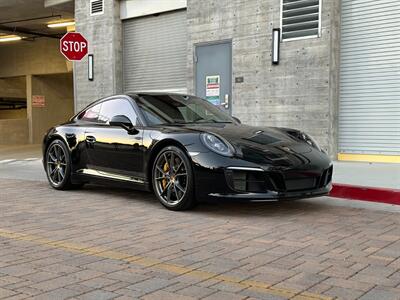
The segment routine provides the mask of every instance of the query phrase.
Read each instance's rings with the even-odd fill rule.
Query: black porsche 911
[[[217,107],[204,100],[193,96],[174,94],[148,93],[136,93],[128,95],[118,95],[98,100],[71,118],[69,122],[52,128],[46,133],[43,143],[44,166],[49,183],[53,188],[62,190],[80,187],[86,183],[102,183],[106,181],[130,187],[152,191],[165,207],[172,210],[182,210],[190,208],[199,201],[206,199],[229,199],[259,201],[315,197],[328,194],[331,188],[332,164],[329,158],[310,136],[297,130],[284,128],[256,127],[242,125],[239,120],[224,113]]]

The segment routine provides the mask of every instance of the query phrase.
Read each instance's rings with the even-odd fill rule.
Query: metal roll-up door
[[[364,0],[342,0],[341,55],[339,121],[339,152],[344,153],[395,155],[400,155],[400,17],[400,0],[382,0],[378,1]]]
[[[186,92],[186,82],[187,78],[186,74],[187,64],[187,24],[186,9],[177,11],[131,19],[123,21],[123,77],[124,91],[157,91]]]

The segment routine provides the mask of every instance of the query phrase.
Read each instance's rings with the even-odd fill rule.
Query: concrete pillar
[[[28,74],[30,75],[26,75],[26,92],[27,110],[28,130],[28,143],[32,144],[33,142],[33,131],[32,104],[32,75]]]
[[[90,1],[86,0],[75,0],[75,9],[76,31],[84,35],[89,43],[89,54],[94,54],[94,81],[88,81],[88,60],[86,56],[82,61],[74,63],[75,106],[75,110],[78,111],[91,102],[99,98],[122,92],[122,36],[120,14],[120,6],[119,1],[107,0],[104,1],[104,14],[90,16]]]
[[[329,153],[333,159],[337,160],[338,148],[338,137],[339,139],[338,130],[339,124],[338,120],[339,116],[340,80],[340,51],[341,29],[341,1],[331,1],[330,28],[330,38],[331,36],[330,51],[329,76],[329,100],[330,104],[329,113],[330,126],[329,131],[329,139],[331,142],[328,148]]]

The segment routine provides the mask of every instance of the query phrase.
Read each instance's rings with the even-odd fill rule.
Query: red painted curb
[[[370,187],[349,185],[343,184],[333,184],[333,188],[330,194],[331,197],[351,199],[354,200],[361,200],[375,202],[393,204],[400,205],[400,189],[393,189]]]

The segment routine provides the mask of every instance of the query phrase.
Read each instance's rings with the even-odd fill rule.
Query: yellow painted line
[[[375,155],[361,154],[357,154],[339,153],[338,156],[338,160],[341,161],[349,161],[366,162],[370,162],[389,163],[400,163],[400,156],[392,155]]]
[[[244,288],[258,292],[297,300],[332,300],[333,298],[313,293],[297,291],[289,289],[275,287],[270,284],[263,282],[251,280],[244,280],[231,276],[223,275],[183,266],[162,262],[161,260],[146,257],[136,256],[121,252],[99,247],[92,247],[65,241],[55,241],[40,236],[25,234],[14,232],[8,230],[0,229],[0,237],[18,241],[25,241],[34,243],[38,245],[45,246],[75,253],[79,253],[93,256],[122,261],[145,267],[153,268],[165,271],[179,275],[189,276],[194,278],[203,280],[214,279],[224,282],[239,285]]]

